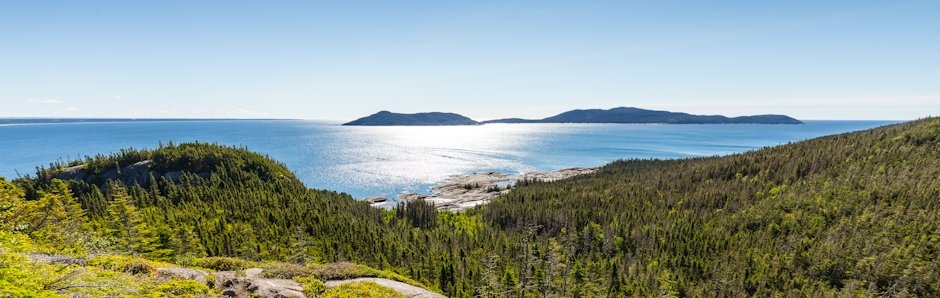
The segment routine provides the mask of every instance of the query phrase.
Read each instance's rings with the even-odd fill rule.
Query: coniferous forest
[[[376,209],[343,193],[308,188],[280,163],[249,150],[202,143],[168,144],[152,150],[129,149],[38,169],[35,176],[0,182],[0,288],[14,296],[214,296],[220,294],[202,285],[175,281],[145,281],[151,271],[136,265],[170,264],[219,270],[269,266],[311,288],[341,276],[325,273],[331,264],[359,263],[354,271],[396,278],[453,297],[589,297],[816,296],[839,297],[876,296],[940,297],[940,119],[930,118],[868,130],[819,138],[727,156],[668,160],[619,160],[605,166],[595,173],[553,182],[526,181],[490,203],[461,213],[437,212],[430,203],[418,201],[387,210]],[[75,257],[87,265],[39,264],[28,256],[39,253]],[[119,265],[130,258],[132,267]]]

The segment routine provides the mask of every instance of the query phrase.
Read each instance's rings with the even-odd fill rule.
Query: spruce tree
[[[155,248],[155,242],[158,240],[155,234],[143,220],[134,202],[128,197],[126,188],[117,182],[112,181],[108,183],[108,195],[110,199],[107,209],[108,216],[106,233],[111,239],[114,245],[117,249],[124,250],[135,255],[153,251]]]
[[[15,226],[15,222],[14,220],[17,216],[17,210],[22,203],[22,199],[25,194],[25,192],[14,184],[6,181],[3,177],[0,177],[0,230],[12,230]]]

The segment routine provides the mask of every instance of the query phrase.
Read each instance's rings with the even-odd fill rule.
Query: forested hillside
[[[929,297],[940,296],[940,119],[928,119],[882,128],[828,137],[726,157],[657,161],[619,161],[608,165],[595,174],[553,183],[539,183],[517,188],[482,211],[486,221],[514,235],[536,226],[542,255],[547,248],[550,257],[557,242],[578,272],[566,291],[589,291],[603,296],[615,292],[646,295],[731,296],[746,295],[769,296],[780,291],[806,297],[830,293],[891,296],[905,294]]]
[[[730,156],[676,160],[633,160],[612,162],[594,174],[548,183],[526,181],[490,204],[462,213],[437,212],[423,201],[391,210],[379,210],[335,192],[308,189],[282,165],[244,149],[205,144],[168,145],[152,150],[125,150],[110,156],[97,156],[40,170],[37,176],[3,184],[0,194],[0,255],[41,251],[88,258],[106,254],[126,254],[185,264],[202,257],[227,256],[253,261],[278,261],[315,266],[320,263],[351,261],[403,275],[451,296],[520,297],[727,296],[783,294],[801,296],[836,294],[847,296],[940,296],[940,119],[927,119],[861,132],[832,136]],[[0,262],[0,271],[22,265],[23,259],[11,256]],[[13,245],[26,240],[36,245]],[[25,282],[14,277],[7,283]]]

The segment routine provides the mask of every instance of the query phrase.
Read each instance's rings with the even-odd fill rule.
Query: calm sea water
[[[871,128],[892,123],[894,121],[809,121],[804,125],[747,125],[577,124],[492,124],[479,126],[433,127],[347,127],[325,122],[285,120],[224,120],[220,121],[158,121],[103,123],[0,125],[0,175],[9,179],[35,172],[35,168],[57,160],[66,161],[101,153],[107,154],[125,148],[156,148],[160,143],[197,141],[244,146],[283,162],[309,186],[346,192],[358,197],[378,195],[393,196],[405,191],[427,192],[430,186],[450,176],[481,171],[496,171],[516,174],[531,171],[541,171],[580,166],[599,166],[617,159],[642,158],[675,158],[729,154],[832,134]]]

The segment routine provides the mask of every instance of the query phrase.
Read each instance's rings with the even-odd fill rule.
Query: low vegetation
[[[391,289],[381,286],[374,282],[363,281],[361,282],[353,282],[340,285],[324,292],[320,297],[325,298],[343,298],[347,297],[380,298],[397,298],[395,297],[406,298],[403,294],[397,292]]]
[[[208,284],[187,279],[157,278],[155,271],[156,266],[172,266],[172,265],[124,255],[99,256],[83,260],[84,264],[66,262],[62,259],[51,263],[37,260],[37,256],[24,253],[56,249],[37,244],[26,238],[0,231],[0,297],[108,297],[209,297],[214,295]]]

